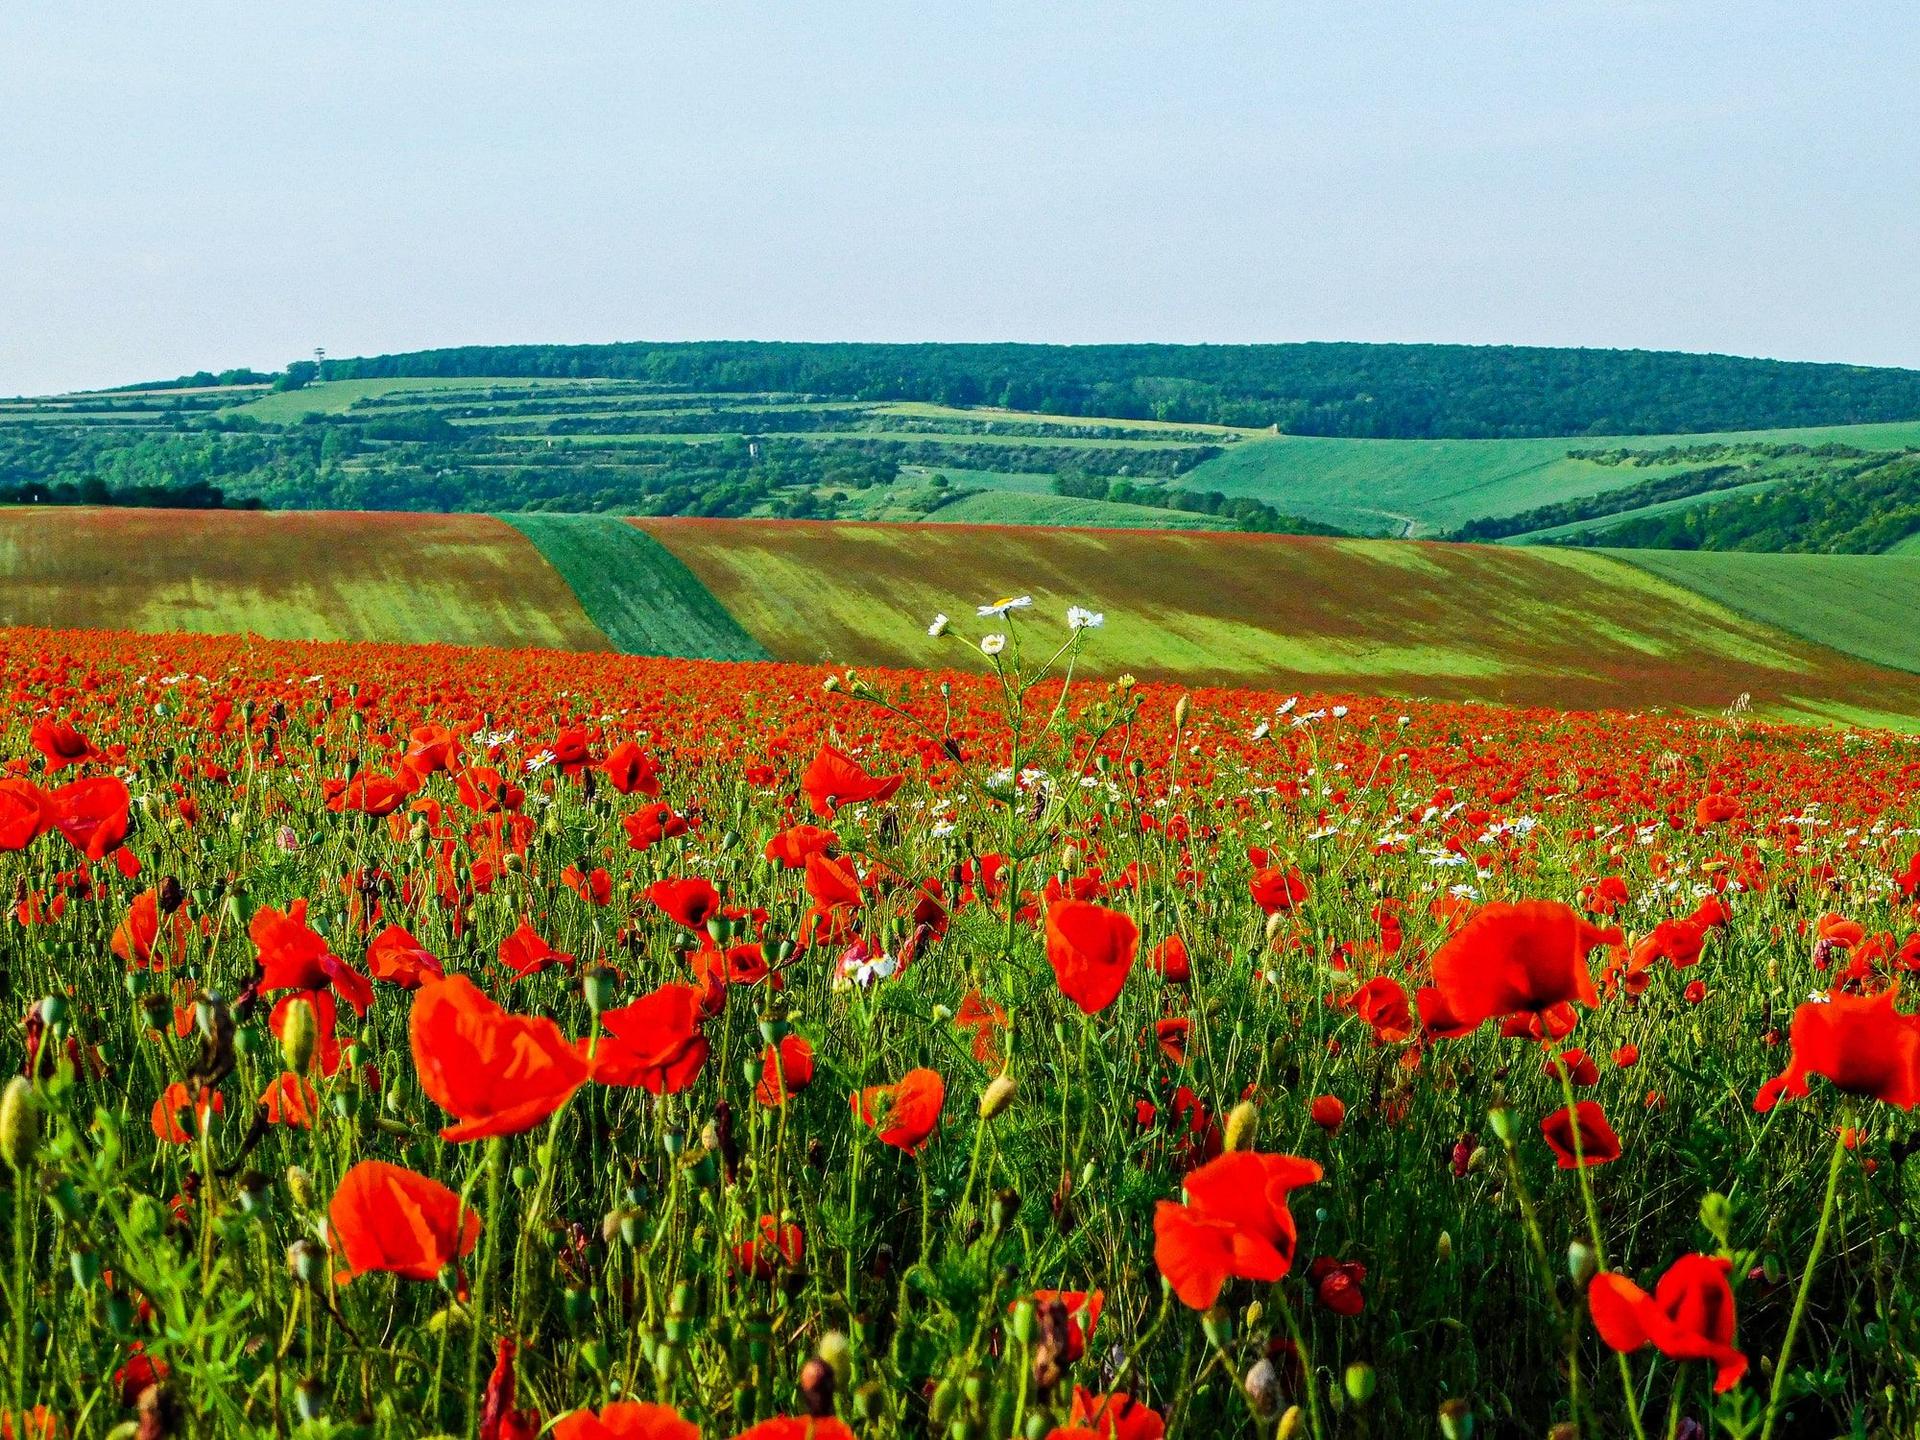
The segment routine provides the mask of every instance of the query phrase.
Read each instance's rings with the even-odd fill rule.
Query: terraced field
[[[604,650],[613,648],[560,576],[522,534],[490,517],[308,512],[172,511],[67,507],[0,510],[0,625],[256,634],[275,639],[377,640]]]
[[[1573,551],[1214,534],[662,519],[636,522],[681,558],[755,639],[777,658],[838,664],[924,665],[943,658],[924,628],[938,611],[968,618],[965,605],[1005,594],[1034,596],[1033,626],[1054,637],[1067,604],[1085,604],[1109,616],[1089,661],[1095,672],[1286,688],[1330,688],[1571,708],[1723,707],[1745,694],[1768,713],[1898,723],[1920,714],[1920,679],[1835,653],[1607,555]]]

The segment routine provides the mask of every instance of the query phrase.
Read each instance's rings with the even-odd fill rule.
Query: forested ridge
[[[1654,351],[1495,346],[1316,343],[1269,345],[1159,345],[895,344],[713,341],[576,345],[475,346],[325,361],[319,372],[326,379],[492,376],[627,379],[695,390],[799,393],[853,400],[910,400],[1064,414],[1256,427],[1304,435],[1386,438],[1472,438],[1683,433],[1920,418],[1920,371]]]

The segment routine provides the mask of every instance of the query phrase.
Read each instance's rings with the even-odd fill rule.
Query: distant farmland
[[[776,658],[837,664],[941,664],[945,652],[924,632],[937,611],[979,631],[968,606],[1003,595],[1031,594],[1037,603],[1015,622],[1030,633],[1056,638],[1068,604],[1085,604],[1109,616],[1089,655],[1093,673],[1299,688],[1338,688],[1571,708],[1724,707],[1744,693],[1775,714],[1870,719],[1920,714],[1920,679],[1837,654],[1604,555],[1575,551],[1165,532],[1055,531],[991,527],[658,520],[638,522],[684,561],[749,632]]]
[[[483,516],[69,509],[0,509],[0,624],[253,634],[271,638],[410,641],[601,650],[613,648],[533,544],[504,523]]]

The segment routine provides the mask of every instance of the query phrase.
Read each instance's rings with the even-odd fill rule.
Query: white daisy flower
[[[949,624],[949,618],[942,612],[936,615],[927,632],[930,637],[938,638],[945,633]]]
[[[1104,624],[1104,613],[1094,612],[1076,605],[1068,607],[1067,622],[1071,630],[1077,630],[1098,628]]]
[[[1004,618],[1010,611],[1032,607],[1033,602],[1031,596],[1004,597],[989,604],[979,606],[976,611],[981,618],[989,617]]]
[[[996,633],[985,636],[980,643],[981,652],[990,657],[999,655],[1004,649],[1006,644],[1006,635]]]

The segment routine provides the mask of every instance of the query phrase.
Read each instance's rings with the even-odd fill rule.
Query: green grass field
[[[1920,421],[1883,424],[1737,432],[1700,436],[1564,437],[1505,440],[1365,440],[1283,436],[1247,440],[1182,475],[1178,483],[1192,488],[1260,498],[1279,510],[1367,534],[1420,536],[1446,532],[1478,517],[1503,515],[1622,488],[1688,467],[1684,466],[1608,466],[1569,457],[1569,450],[1646,449],[1725,442],[1816,445],[1835,443],[1863,449],[1901,449],[1920,445]]]
[[[732,660],[768,659],[768,653],[747,634],[684,565],[649,535],[616,517],[522,513],[498,517],[529,538],[578,598],[587,615],[619,651],[636,654]]]
[[[930,523],[950,523],[1179,530],[1226,530],[1234,527],[1214,517],[1151,506],[1014,491],[981,491],[940,507],[922,517]]]
[[[1920,671],[1920,554],[1872,555],[1774,554],[1732,552],[1620,550],[1605,553],[1686,587],[1738,613],[1852,655],[1905,671]]]

